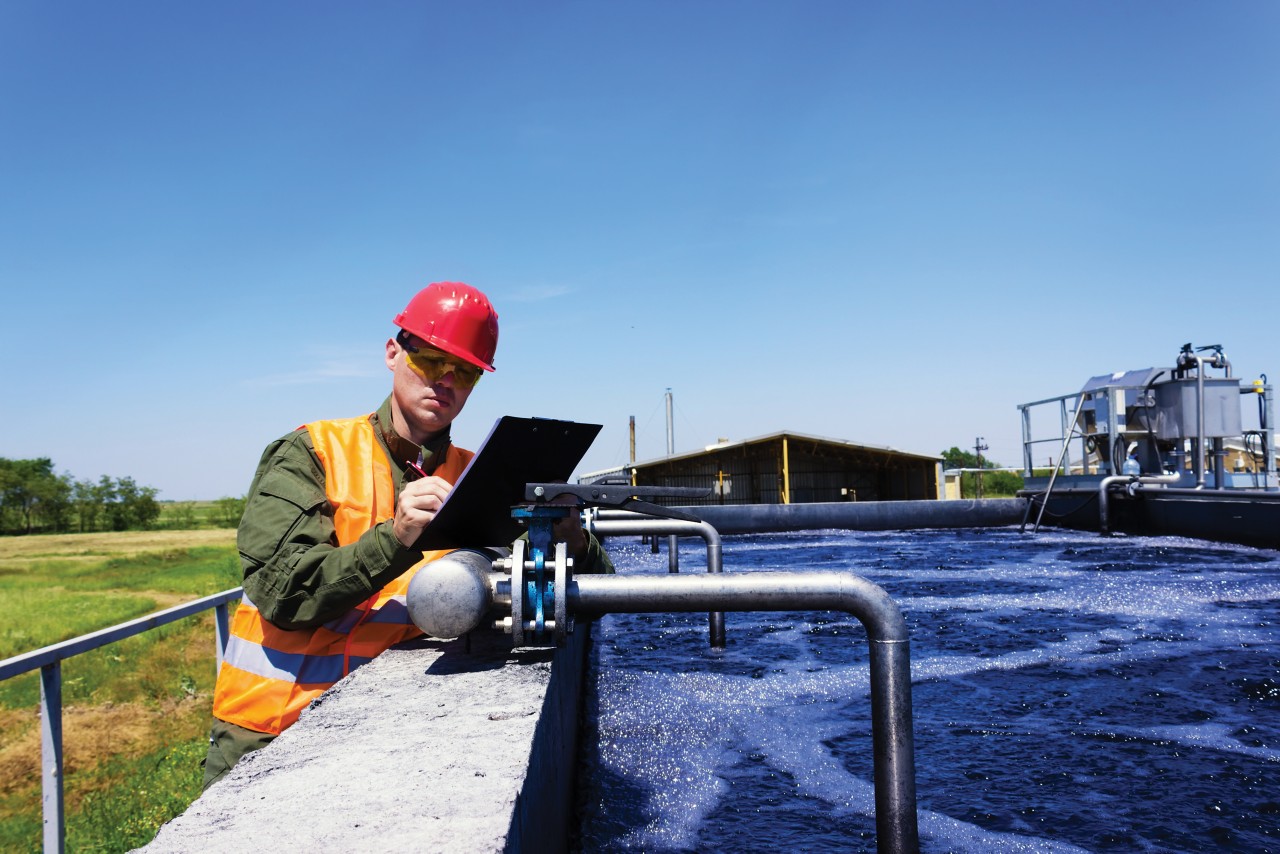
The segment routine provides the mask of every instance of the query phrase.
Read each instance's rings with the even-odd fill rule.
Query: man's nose
[[[439,384],[445,384],[447,379],[447,384],[452,387],[457,385],[457,378],[456,374],[458,367],[455,363],[449,362],[443,363],[443,368],[437,381]]]

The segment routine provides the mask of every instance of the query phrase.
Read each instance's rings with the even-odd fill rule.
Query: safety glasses
[[[458,358],[434,349],[418,348],[409,343],[407,336],[403,332],[397,336],[397,341],[405,353],[406,363],[411,370],[429,383],[437,382],[448,373],[452,372],[455,382],[459,387],[468,388],[474,387],[483,373],[481,369]]]

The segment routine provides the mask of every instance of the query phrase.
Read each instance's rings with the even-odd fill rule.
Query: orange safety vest
[[[213,715],[220,719],[252,730],[277,735],[292,724],[310,702],[351,671],[397,643],[423,634],[410,620],[405,601],[410,580],[424,564],[448,552],[432,551],[364,602],[338,618],[314,629],[286,630],[267,622],[246,595],[237,607],[215,689]],[[338,546],[350,545],[374,525],[393,516],[396,496],[391,465],[367,417],[324,421],[305,425],[325,473],[326,496],[332,508]],[[450,445],[445,459],[433,474],[454,484],[474,454]]]

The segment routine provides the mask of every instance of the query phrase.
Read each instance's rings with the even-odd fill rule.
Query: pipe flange
[[[524,601],[525,591],[524,570],[526,542],[518,538],[513,544],[510,560],[511,584],[511,632],[514,646],[518,647],[523,645],[524,637]]]
[[[568,568],[569,561],[566,542],[557,542],[555,549],[555,561],[553,593],[554,625],[554,639],[556,646],[562,645],[570,629],[569,618],[567,612],[567,590]]]

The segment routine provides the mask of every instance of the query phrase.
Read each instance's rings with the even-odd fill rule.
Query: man
[[[484,371],[492,371],[498,336],[498,316],[484,293],[463,283],[433,283],[418,293],[393,321],[401,331],[385,343],[385,362],[393,377],[391,394],[376,412],[359,418],[312,422],[272,443],[263,454],[250,489],[237,538],[244,575],[244,598],[236,613],[215,691],[210,747],[205,763],[205,788],[218,780],[246,753],[264,746],[295,721],[309,702],[355,668],[395,644],[423,634],[412,623],[403,602],[409,582],[420,566],[444,554],[413,549],[474,454],[451,444],[450,429]],[[612,565],[596,540],[585,535],[575,514],[556,529],[574,555],[576,572],[613,572]]]

